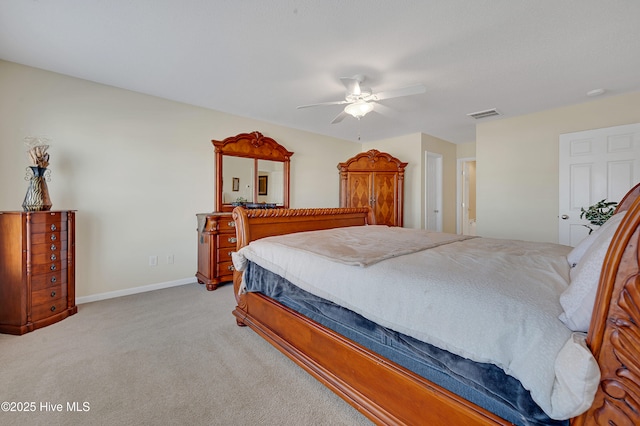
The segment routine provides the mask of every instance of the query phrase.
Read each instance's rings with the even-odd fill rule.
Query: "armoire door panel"
[[[374,200],[373,206],[377,224],[384,225],[388,225],[392,226],[396,224],[397,220],[396,214],[398,210],[398,204],[400,201],[397,196],[397,173],[377,172],[373,174],[374,182],[373,188]]]
[[[370,205],[371,201],[371,172],[360,173],[356,172],[349,175],[348,182],[348,188],[349,196],[347,201],[348,203],[347,207],[365,207]]]

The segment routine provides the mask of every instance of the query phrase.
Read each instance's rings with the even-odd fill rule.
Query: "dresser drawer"
[[[66,240],[56,240],[58,241],[36,244],[32,244],[31,249],[31,255],[38,255],[50,253],[59,253],[62,251],[66,251],[68,246]]]
[[[66,213],[56,212],[48,212],[50,213],[31,214],[31,224],[30,228],[32,233],[39,233],[61,231],[67,231],[67,217]]]
[[[32,291],[32,305],[39,305],[53,303],[58,299],[62,298],[66,299],[66,286],[63,286],[60,284],[48,288],[34,291]]]
[[[219,278],[224,279],[225,275],[228,279],[232,278],[233,271],[235,270],[232,262],[230,261],[226,261],[228,262],[218,262],[216,270],[217,268],[216,274]]]
[[[31,282],[31,286],[32,292],[38,290],[46,289],[58,285],[62,285],[66,287],[67,281],[67,269],[61,269],[45,274],[41,274],[32,276]]]
[[[235,236],[235,223],[231,216],[227,217],[220,217],[218,220],[218,230],[221,232],[229,232],[234,234]]]
[[[32,266],[32,275],[46,274],[58,271],[65,270],[67,266],[66,258],[64,261],[59,260],[53,261],[48,261],[45,263],[34,263]]]
[[[218,238],[218,242],[217,247],[220,248],[231,248],[235,249],[235,248],[237,244],[237,239],[235,233],[233,234],[220,234],[216,236]]]
[[[232,247],[219,248],[217,251],[217,261],[220,262],[232,261],[231,253],[236,250],[235,249],[235,246]]]
[[[48,232],[36,233],[32,233],[31,238],[31,243],[34,244],[54,243],[67,242],[67,231],[60,232],[62,231],[46,231]]]
[[[32,306],[32,321],[36,321],[44,319],[56,314],[64,311],[67,307],[67,302],[66,298],[57,298],[59,299],[52,300],[42,304]]]
[[[49,264],[53,262],[64,262],[67,258],[67,251],[65,250],[63,251],[53,251],[37,254],[32,254],[32,263],[35,267],[35,265],[40,265]]]

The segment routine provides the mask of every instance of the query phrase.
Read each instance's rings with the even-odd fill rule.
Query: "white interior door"
[[[425,175],[425,186],[426,190],[425,197],[425,229],[438,232],[442,232],[442,155],[433,153],[425,152],[425,162],[426,166]]]
[[[586,208],[603,199],[610,201],[620,201],[627,191],[640,181],[640,123],[565,134],[560,135],[559,148],[559,243],[575,247],[590,231],[584,225],[589,222],[580,218],[581,208]]]

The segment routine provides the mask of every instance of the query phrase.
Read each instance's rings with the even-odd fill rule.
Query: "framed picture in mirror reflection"
[[[268,189],[267,191],[268,185],[268,176],[264,175],[260,175],[259,177],[258,175],[258,195],[268,195]]]

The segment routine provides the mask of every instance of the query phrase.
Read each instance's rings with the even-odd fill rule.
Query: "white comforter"
[[[400,246],[407,233],[442,242],[442,237],[427,231],[377,226],[365,226],[294,234],[257,240],[233,255],[235,265],[240,271],[247,259],[282,276],[302,289],[350,309],[379,324],[475,361],[493,363],[519,380],[542,409],[553,419],[566,419],[585,411],[591,404],[599,378],[599,367],[584,343],[584,336],[571,331],[557,319],[562,310],[558,299],[569,283],[569,267],[566,257],[570,247],[553,244],[478,238],[444,244],[432,244],[430,248],[371,263],[371,253],[354,262],[369,266],[351,266],[359,239],[370,242],[372,231],[382,250]],[[328,255],[337,240],[348,241],[344,253],[351,253],[348,263]],[[310,241],[329,241],[324,248],[312,248]]]

